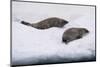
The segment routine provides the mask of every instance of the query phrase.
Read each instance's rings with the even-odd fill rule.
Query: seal
[[[37,23],[31,23],[33,24],[23,21],[21,21],[22,24],[33,27],[39,29],[47,29],[53,27],[57,27],[61,28],[62,27],[69,22],[65,20],[60,18],[54,17],[50,17],[52,18],[48,18],[41,21]]]
[[[64,32],[62,37],[62,41],[67,44],[68,43],[71,41],[82,38],[82,37],[88,33],[90,32],[86,29],[84,28],[70,28]]]

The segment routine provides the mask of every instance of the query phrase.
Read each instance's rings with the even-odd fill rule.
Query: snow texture
[[[39,64],[58,63],[69,62],[86,61],[90,61],[95,60],[95,7],[91,6],[85,6],[69,5],[51,4],[41,3],[37,3],[19,2],[12,2],[12,65],[22,65]],[[50,17],[55,17],[62,18],[70,22],[67,24],[62,28],[53,27],[48,29],[42,30],[41,30],[27,26],[24,25],[20,23],[20,21],[26,21],[30,23],[36,23]],[[85,28],[89,30],[90,32],[89,34],[80,39],[69,42],[71,43],[66,44],[62,42],[62,36],[65,30],[73,27],[84,28]]]

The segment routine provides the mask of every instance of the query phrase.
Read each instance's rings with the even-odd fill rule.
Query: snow
[[[92,60],[94,57],[95,59],[95,7],[85,6],[64,5],[52,4],[37,3],[19,2],[12,2],[12,64],[15,65],[23,65],[48,63],[68,62],[80,61],[84,59],[87,60]],[[27,26],[24,25],[19,22],[23,20],[32,23],[36,23],[44,19],[48,18],[49,17],[57,17],[62,18],[69,21],[69,23],[67,24],[62,28],[53,27],[48,29],[42,30],[41,30]],[[62,42],[62,38],[63,32],[67,29],[71,28],[73,27],[82,27],[87,29],[91,32],[90,33],[82,38],[71,42],[67,44],[66,44]]]

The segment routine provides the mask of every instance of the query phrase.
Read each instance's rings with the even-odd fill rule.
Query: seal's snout
[[[66,24],[69,22],[64,20],[63,22]]]
[[[67,44],[69,42],[71,42],[67,39],[62,39],[62,43],[63,42]]]
[[[61,41],[66,42],[66,40],[64,39]]]
[[[86,33],[90,33],[89,32],[86,28],[85,32],[86,30]]]

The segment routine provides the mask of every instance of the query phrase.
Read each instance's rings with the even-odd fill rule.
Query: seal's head
[[[65,43],[69,43],[71,41],[82,38],[82,37],[88,33],[90,32],[86,29],[84,28],[71,28],[67,30],[63,33],[62,41]]]

